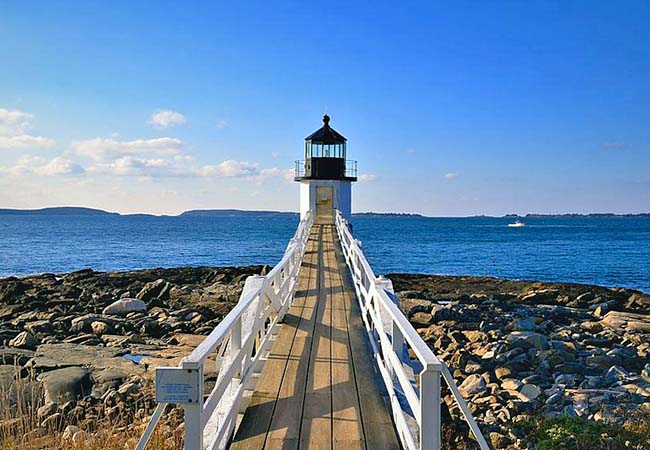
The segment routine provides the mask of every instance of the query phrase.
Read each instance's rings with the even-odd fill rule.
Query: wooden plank
[[[337,261],[342,266],[339,273],[342,295],[348,323],[348,332],[353,371],[355,375],[357,393],[359,401],[363,432],[367,449],[377,449],[396,450],[401,448],[390,416],[388,407],[382,396],[385,392],[371,358],[372,352],[364,326],[362,322],[360,310],[352,284],[351,276],[347,268],[339,241],[336,238],[335,247]]]
[[[315,326],[312,339],[304,407],[300,433],[300,448],[317,449],[324,448],[331,449],[332,430],[331,425],[331,390],[330,343],[330,330],[331,314],[328,307],[328,297],[324,289],[325,283],[324,253],[328,237],[322,236],[321,252],[319,253],[318,270],[318,300],[315,319]],[[321,226],[324,235],[328,227]]]
[[[278,336],[272,347],[259,380],[230,448],[236,450],[260,450],[264,448],[272,418],[276,409],[279,393],[284,376],[284,372],[293,346],[293,342],[300,324],[305,304],[305,298],[312,294],[310,289],[316,273],[316,263],[318,258],[319,236],[313,232],[309,239],[294,301],[286,315]]]
[[[312,338],[315,326],[318,298],[318,270],[317,266],[318,258],[316,258],[316,263],[311,266],[308,275],[310,288],[304,297],[302,312],[282,382],[278,397],[277,406],[274,412],[266,443],[265,450],[282,449],[282,450],[297,449],[299,444],[301,420],[304,406],[306,386],[309,368]],[[319,255],[322,251],[319,242]]]
[[[328,267],[327,274],[332,306],[331,348],[332,368],[332,387],[333,449],[361,449],[365,448],[355,376],[353,369],[348,330],[348,321],[345,300],[344,288],[340,272],[346,270],[346,267],[341,265],[335,254],[334,236],[328,248]]]
[[[385,449],[392,450],[400,448],[373,365],[369,343],[362,324],[358,305],[334,227],[327,225],[314,225],[301,271],[296,296],[270,354],[231,449],[239,450],[344,449]]]

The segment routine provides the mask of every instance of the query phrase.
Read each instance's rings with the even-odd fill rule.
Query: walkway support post
[[[421,450],[440,450],[441,446],[441,435],[440,431],[441,427],[441,373],[439,368],[433,368],[425,366],[424,370],[420,373],[420,399],[421,411],[420,438]]]
[[[198,376],[194,377],[199,385],[195,387],[199,394],[197,402],[187,403],[183,404],[185,432],[185,450],[203,450],[203,428],[201,419],[203,407],[203,369],[202,364],[198,364],[194,362],[183,361],[181,368],[190,372],[198,372]]]

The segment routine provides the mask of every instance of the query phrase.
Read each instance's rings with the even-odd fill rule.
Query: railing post
[[[198,381],[198,401],[195,403],[189,403],[183,404],[184,416],[185,438],[185,450],[203,450],[203,430],[201,417],[203,408],[203,369],[202,365],[190,364],[184,362],[181,367],[185,370],[192,371],[196,370],[199,372]]]
[[[421,412],[420,435],[420,450],[440,450],[441,446],[441,420],[440,416],[441,386],[440,370],[424,366],[426,367],[420,374],[420,402]]]
[[[242,319],[240,315],[233,324],[231,332],[231,346],[230,350],[233,358],[238,354],[241,349],[242,345]],[[241,375],[243,369],[243,365],[247,362],[246,361],[245,357],[242,362],[242,368],[238,374],[237,373],[233,379],[233,382],[237,381],[238,382]],[[257,301],[262,301],[261,296]]]

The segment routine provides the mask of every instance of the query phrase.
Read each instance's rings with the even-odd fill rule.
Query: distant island
[[[221,209],[188,210],[177,215],[160,215],[141,213],[124,214],[86,207],[49,207],[38,209],[20,209],[0,208],[0,216],[24,216],[31,215],[54,216],[103,216],[126,217],[299,217],[299,212],[257,210]],[[508,214],[500,217],[483,215],[471,216],[471,218],[650,218],[650,213],[625,214],[601,213],[579,214],[575,213],[553,214],[542,214],[530,213],[525,215],[513,214]],[[395,213],[361,212],[352,214],[356,217],[430,218],[433,217],[415,213]]]

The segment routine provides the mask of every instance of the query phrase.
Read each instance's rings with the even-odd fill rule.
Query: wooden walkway
[[[287,314],[230,448],[234,450],[291,449],[359,449],[376,450],[400,448],[372,363],[372,356],[349,275],[333,225],[313,225],[300,275],[297,292],[293,303]]]

